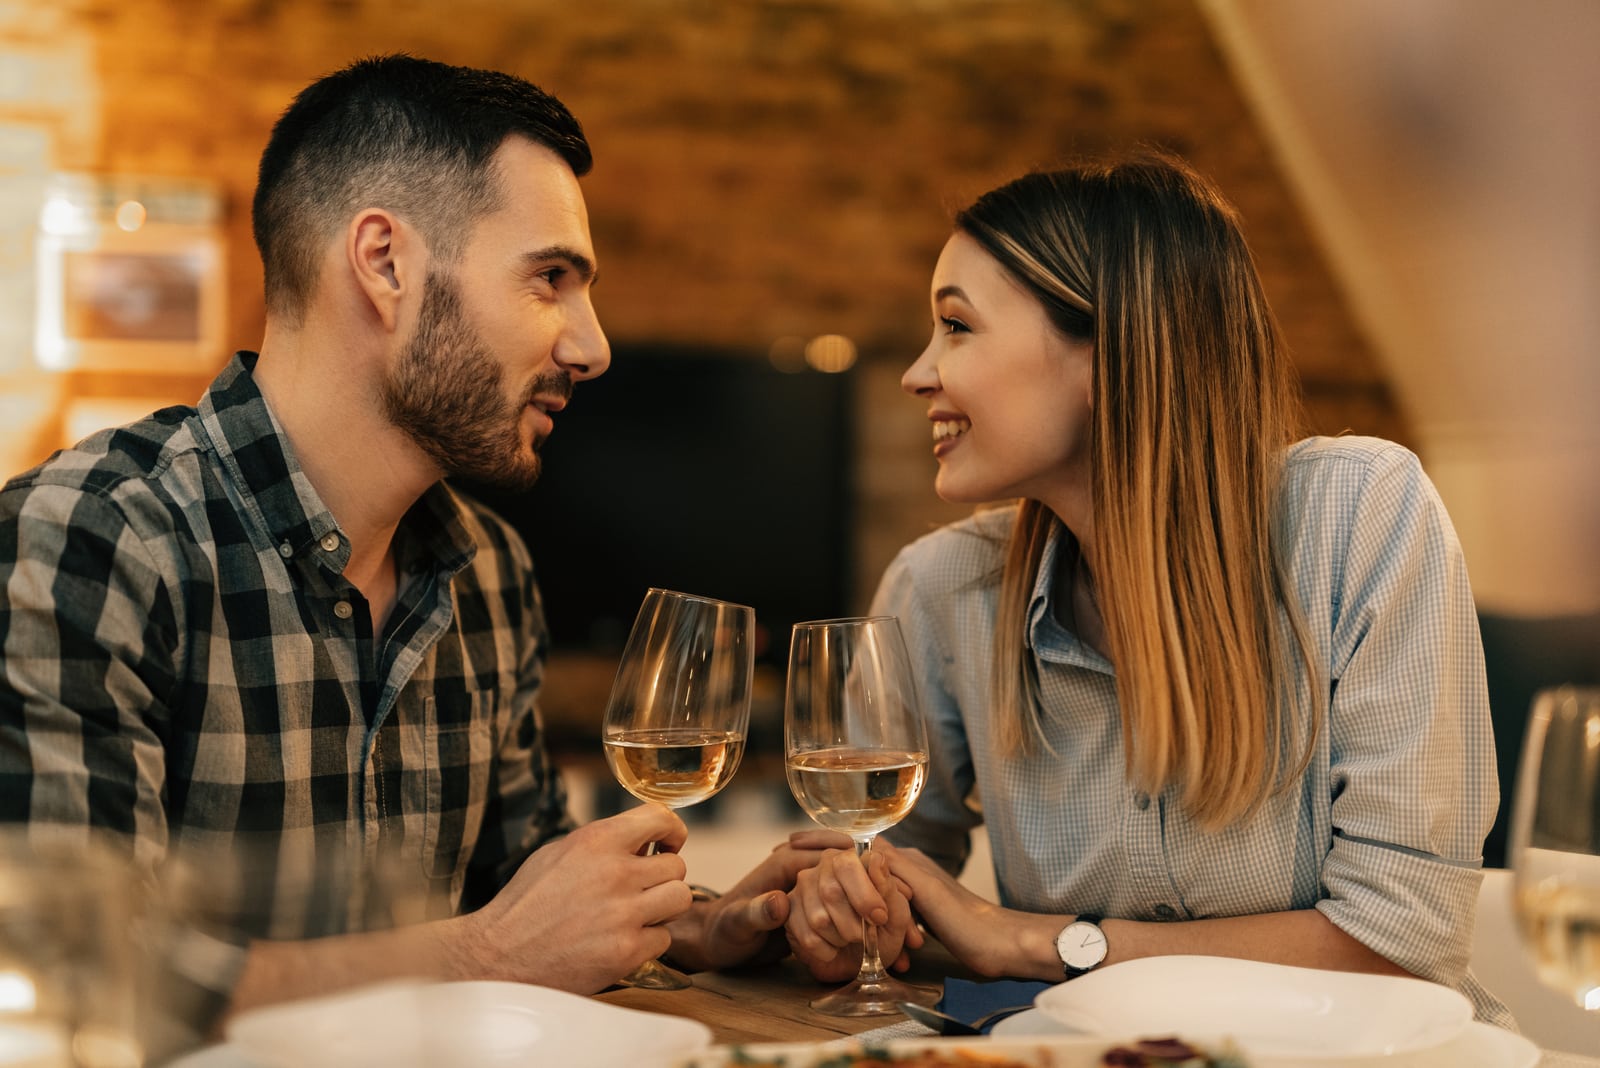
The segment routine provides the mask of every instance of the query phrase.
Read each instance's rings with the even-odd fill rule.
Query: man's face
[[[460,476],[510,491],[531,487],[541,471],[538,449],[553,429],[553,415],[565,407],[575,382],[598,376],[609,366],[609,348],[590,301],[595,261],[584,202],[575,176],[555,152],[514,136],[495,153],[503,204],[475,221],[458,262],[450,270],[430,269],[416,327],[386,377],[382,392],[386,415],[450,476]]]

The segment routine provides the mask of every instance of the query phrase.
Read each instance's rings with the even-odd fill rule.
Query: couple
[[[252,220],[265,271],[266,330],[259,354],[238,353],[193,409],[169,409],[60,453],[0,490],[0,812],[39,841],[109,834],[150,874],[170,855],[266,855],[270,879],[216,873],[216,908],[236,921],[173,960],[201,1019],[405,973],[509,979],[592,993],[662,953],[686,968],[715,968],[792,949],[825,980],[854,974],[862,915],[884,924],[885,958],[904,960],[930,931],[979,973],[1061,979],[1105,962],[1178,951],[1421,975],[1465,990],[1486,1019],[1507,1017],[1465,970],[1481,843],[1495,811],[1496,784],[1481,652],[1465,572],[1447,517],[1412,455],[1363,438],[1297,440],[1292,373],[1231,208],[1180,161],[1151,156],[1019,178],[961,212],[932,276],[932,340],[903,379],[932,419],[939,494],[951,501],[1020,500],[921,539],[893,563],[873,608],[900,617],[917,662],[932,748],[930,787],[870,869],[821,830],[782,843],[724,896],[703,901],[685,882],[683,823],[655,805],[575,828],[541,744],[538,703],[546,641],[531,559],[508,525],[441,481],[453,475],[517,489],[539,477],[539,448],[578,383],[605,372],[610,352],[589,296],[598,270],[579,181],[592,162],[580,125],[558,101],[517,77],[396,56],[361,61],[304,89],[276,125],[262,158]],[[437,909],[425,922],[365,932],[357,898],[312,902],[309,873],[354,857],[404,873]],[[989,823],[1003,903],[977,900],[955,883],[970,827]]]

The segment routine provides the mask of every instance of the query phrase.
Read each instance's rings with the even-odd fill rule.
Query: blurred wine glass
[[[131,867],[119,853],[96,840],[49,842],[30,839],[25,828],[13,827],[0,834],[0,1065],[52,1068],[138,1068],[145,1060],[139,1028],[139,955],[134,933],[139,917],[140,887]]]
[[[1515,909],[1523,941],[1532,953],[1541,982],[1573,999],[1581,1008],[1600,1013],[1600,689],[1564,687],[1541,692],[1535,699],[1524,742],[1512,818],[1511,851],[1515,890]]]
[[[810,817],[825,828],[842,831],[853,839],[858,857],[864,857],[877,834],[899,822],[913,808],[926,779],[928,748],[907,649],[896,617],[884,616],[805,622],[794,625],[788,671],[785,719],[785,768],[791,792]],[[897,1002],[932,1004],[940,991],[903,982],[888,975],[880,957],[876,927],[864,922],[863,959],[855,981],[810,1003],[815,1010],[829,1015],[854,1016],[898,1014]]]
[[[623,654],[604,717],[603,744],[608,763],[618,783],[640,800],[680,808],[702,802],[724,788],[737,770],[747,737],[753,670],[754,612],[748,606],[653,587],[646,593]],[[681,989],[692,985],[687,976],[656,961],[649,961],[620,982],[624,985],[652,989]]]

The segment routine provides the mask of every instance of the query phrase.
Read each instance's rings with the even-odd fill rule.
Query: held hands
[[[789,891],[803,872],[816,866],[829,851],[851,846],[847,835],[818,829],[794,833],[764,858],[761,863],[716,901],[698,903],[691,911],[668,925],[673,938],[670,960],[689,971],[727,967],[748,962],[768,962],[782,957],[789,949],[781,931],[790,915]]]
[[[880,838],[866,855],[864,865],[844,835],[828,834],[840,846],[825,852],[815,865],[798,873],[790,899],[785,933],[796,956],[822,982],[840,982],[854,978],[860,965],[864,917],[878,927],[880,957],[894,969],[903,971],[910,966],[908,950],[920,948],[925,939],[910,915],[911,886],[892,873],[888,858],[894,849]]]
[[[479,978],[503,978],[588,994],[603,989],[640,964],[665,952],[671,940],[665,924],[690,908],[692,895],[684,880],[685,864],[677,853],[688,835],[682,820],[662,805],[647,804],[587,825],[531,854],[500,893],[484,908],[457,921],[467,928],[455,951],[472,956],[461,966]],[[662,852],[642,855],[652,841]]]

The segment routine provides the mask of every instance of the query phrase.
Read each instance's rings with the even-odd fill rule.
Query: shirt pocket
[[[492,691],[441,693],[427,699],[424,739],[424,816],[421,861],[425,874],[432,879],[449,878],[458,883],[478,840],[488,799],[494,753],[496,694]]]

